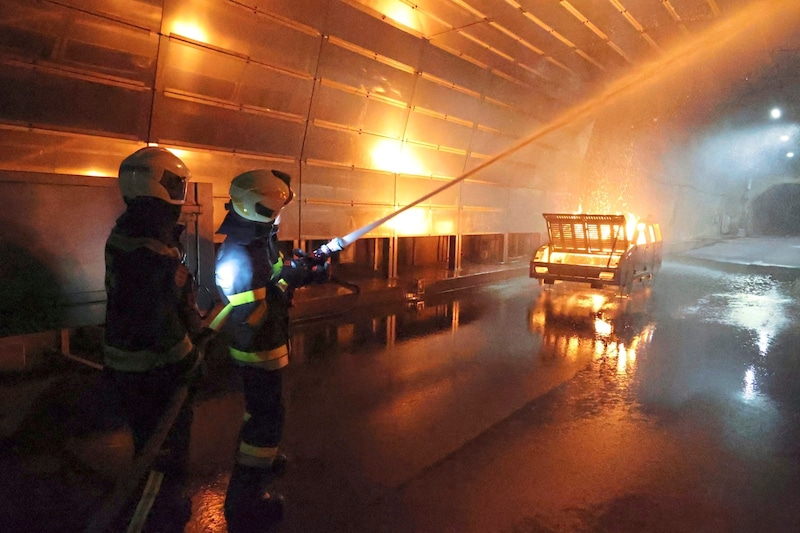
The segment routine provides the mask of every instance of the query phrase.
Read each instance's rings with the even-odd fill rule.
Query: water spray
[[[694,39],[682,46],[674,53],[646,65],[638,71],[629,74],[618,80],[602,93],[570,109],[549,123],[541,127],[503,151],[431,192],[385,216],[342,237],[336,237],[313,252],[313,256],[319,260],[324,260],[332,254],[342,250],[369,232],[411,208],[470,177],[498,161],[516,152],[540,138],[569,124],[588,117],[602,104],[629,93],[657,76],[662,77],[686,67],[694,57],[718,49],[737,38],[741,33],[750,29],[756,21],[766,25],[780,15],[790,20],[789,14],[793,11],[796,17],[798,8],[795,0],[784,0],[781,9],[774,5],[772,11],[763,9],[769,2],[757,3],[749,9],[742,10],[738,15],[727,20],[703,34],[700,39]]]

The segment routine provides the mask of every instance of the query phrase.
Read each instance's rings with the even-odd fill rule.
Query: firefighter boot
[[[253,533],[265,531],[282,520],[284,512],[284,500],[280,495],[265,493],[264,489],[274,478],[274,474],[271,470],[236,464],[233,470],[227,491],[224,507],[224,512],[230,533]]]

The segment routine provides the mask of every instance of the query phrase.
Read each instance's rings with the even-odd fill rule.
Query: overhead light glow
[[[422,28],[416,8],[399,2],[381,2],[386,5],[380,5],[377,9],[387,17],[407,27],[420,32]]]
[[[166,148],[177,157],[183,160],[184,159],[188,157],[186,156],[191,156],[189,152],[185,150],[174,148]]]
[[[430,216],[430,210],[416,207],[401,213],[391,221],[386,224],[396,230],[397,234],[401,236],[424,235],[430,234],[431,223]]]
[[[79,172],[79,175],[91,176],[96,177],[104,177],[109,175],[108,173],[96,168],[89,168]]]
[[[209,43],[206,31],[198,24],[193,22],[176,20],[173,24],[171,32],[169,33],[186,37],[194,41],[198,42]]]
[[[434,233],[441,235],[452,235],[455,231],[455,226],[453,220],[438,220],[434,222]]]
[[[370,154],[374,168],[395,173],[414,174],[418,175],[423,173],[423,166],[412,156],[402,153],[402,146],[400,141],[385,139],[380,139],[372,148]]]
[[[773,108],[770,113],[771,118],[776,119],[780,118],[782,114],[781,110],[778,108]]]
[[[790,136],[788,135],[782,135],[780,138],[781,141],[786,142],[790,139]]]
[[[788,152],[786,155],[787,158],[793,158],[795,154],[794,152]]]

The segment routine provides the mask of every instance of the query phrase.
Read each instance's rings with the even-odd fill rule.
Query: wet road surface
[[[640,287],[627,299],[581,287],[558,286],[546,291],[527,278],[432,297],[416,305],[379,307],[294,325],[294,357],[286,378],[287,424],[282,448],[291,462],[279,488],[289,502],[286,519],[274,532],[531,532],[800,532],[800,353],[800,286],[763,274],[730,273],[667,260],[652,287]],[[124,432],[108,432],[101,438],[67,438],[57,425],[77,393],[70,386],[88,381],[83,373],[58,384],[45,412],[26,424],[32,437],[26,449],[37,449],[14,463],[4,455],[0,531],[77,531],[109,487],[87,479],[111,479],[125,469],[131,442]],[[221,509],[243,407],[222,348],[210,354],[208,379],[197,399],[192,444],[192,515],[186,533],[225,533]],[[94,469],[64,464],[62,448]]]
[[[545,291],[526,278],[426,301],[423,307],[298,327],[287,388],[288,424],[283,446],[292,464],[280,487],[290,505],[280,531],[428,532],[683,531],[800,531],[800,481],[797,408],[799,403],[798,307],[794,284],[765,276],[724,273],[700,267],[666,262],[653,288],[641,287],[626,301],[604,292],[561,286]],[[186,532],[224,531],[219,514],[226,474],[210,472],[198,485],[194,518]],[[195,461],[205,465],[225,447],[233,451],[234,440],[205,449],[199,443]],[[228,398],[204,405],[208,419],[223,415]]]

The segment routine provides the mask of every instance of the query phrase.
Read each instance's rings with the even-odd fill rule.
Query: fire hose
[[[188,397],[192,385],[188,379],[175,390],[153,433],[133,462],[126,475],[120,477],[101,508],[93,517],[86,530],[87,533],[105,533],[119,516],[125,506],[131,499],[146,474],[148,478],[126,532],[131,533],[138,533],[142,530],[149,512],[158,494],[164,473],[151,468],[183,407]],[[200,368],[203,363],[206,347],[212,337],[206,336],[197,343],[195,364],[189,374]]]

